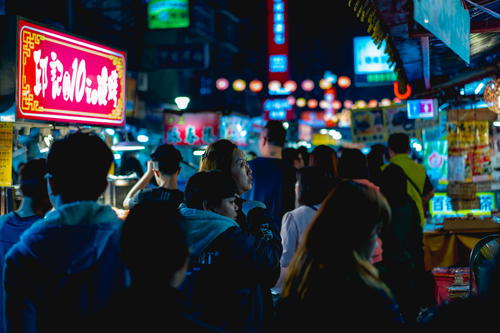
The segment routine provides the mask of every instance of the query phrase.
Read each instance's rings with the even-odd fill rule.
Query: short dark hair
[[[169,144],[163,144],[156,147],[152,154],[150,155],[153,161],[158,163],[157,168],[162,174],[169,175],[173,174],[179,170],[179,165],[182,160],[182,156],[179,150],[178,150],[173,146]]]
[[[180,215],[176,206],[171,202],[146,201],[138,204],[131,208],[126,218],[121,230],[121,254],[124,261],[132,273],[132,279],[140,277],[157,279],[162,278],[171,279],[176,271],[180,269],[189,255],[188,246],[185,233],[180,224]],[[145,220],[154,223],[154,229],[144,227]]]
[[[360,149],[354,148],[344,148],[341,155],[339,159],[339,176],[343,178],[352,179],[367,179],[369,175],[368,168],[368,164],[367,159]]]
[[[45,176],[47,172],[47,168],[46,159],[41,158],[30,160],[21,166],[19,171],[20,183],[20,189],[23,196],[39,199],[42,198],[48,198],[47,184],[46,183]]]
[[[334,185],[333,179],[324,174],[320,168],[316,166],[301,167],[297,172],[297,180],[300,185],[300,191],[298,194],[298,202],[302,205],[315,205],[321,203],[332,189]]]
[[[404,133],[394,133],[389,136],[388,141],[388,147],[396,153],[408,153],[410,150],[410,139],[408,135]]]
[[[220,206],[223,199],[235,196],[237,192],[236,185],[233,178],[229,175],[217,169],[206,171],[200,171],[189,178],[185,188],[185,203],[188,208],[204,209],[203,204],[205,202],[210,206]]]
[[[267,129],[266,133],[266,138],[269,143],[276,146],[283,147],[284,147],[286,139],[286,131],[282,123],[282,122],[275,120],[269,120],[265,126],[265,129]]]
[[[63,202],[70,202],[82,200],[97,200],[106,188],[107,176],[114,159],[112,151],[108,146],[100,137],[93,133],[86,133],[78,131],[67,135],[61,139],[56,140],[51,146],[47,158],[47,171],[53,177],[57,184],[58,192],[61,196]]]

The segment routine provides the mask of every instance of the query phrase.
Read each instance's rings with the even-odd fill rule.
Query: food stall
[[[18,16],[0,16],[1,35],[0,40],[0,82],[2,101],[7,100],[13,104],[3,103],[3,108],[0,112],[0,139],[2,143],[2,151],[0,161],[2,204],[1,211],[5,213],[16,208],[14,203],[16,185],[13,180],[13,160],[20,156],[26,159],[45,157],[52,142],[56,139],[76,130],[96,132],[111,146],[111,138],[104,130],[108,128],[121,128],[125,123],[125,101],[126,53],[122,51],[32,21]]]

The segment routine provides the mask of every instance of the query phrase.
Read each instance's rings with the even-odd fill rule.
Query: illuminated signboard
[[[388,62],[389,57],[385,53],[385,41],[383,41],[379,49],[370,36],[363,36],[361,37],[354,37],[354,56],[355,82],[356,86],[371,86],[390,85],[397,80],[396,74],[393,70],[395,66],[391,66]]]
[[[267,22],[268,30],[267,35],[268,57],[269,66],[268,75],[269,82],[276,80],[282,83],[289,79],[288,43],[288,30],[287,26],[288,22],[287,15],[287,0],[267,0]]]
[[[286,98],[271,98],[265,100],[263,104],[263,110],[264,108],[263,116],[264,120],[278,120],[282,121],[289,120],[293,120],[295,117],[295,113],[292,106]]]
[[[148,21],[148,29],[184,28],[189,27],[190,22],[189,13],[189,0],[150,0],[147,5]]]
[[[165,116],[165,143],[176,145],[188,145],[192,146],[207,145],[219,139],[219,134],[220,114],[212,112],[201,112],[197,113],[183,113],[182,115],[167,113]]]
[[[247,141],[250,123],[250,118],[234,115],[228,116],[222,116],[221,121],[220,128],[221,138],[227,139],[231,141],[235,144],[239,146],[247,146],[248,142]]]
[[[17,107],[16,118],[73,123],[79,123],[112,126],[123,126],[125,122],[125,109],[126,53],[75,37],[22,20],[18,20],[18,50]]]
[[[437,99],[419,99],[417,100],[407,100],[407,113],[409,119],[420,119],[433,118],[437,113]]]
[[[430,201],[429,208],[429,212],[434,216],[442,216],[451,217],[462,216],[470,214],[475,215],[490,215],[492,210],[494,210],[497,208],[495,198],[495,192],[477,192],[476,195],[479,199],[480,203],[480,208],[478,209],[461,210],[455,211],[453,210],[451,202],[451,198],[444,193],[436,192],[433,197]]]

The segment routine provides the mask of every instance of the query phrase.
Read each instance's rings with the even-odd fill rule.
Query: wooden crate
[[[496,223],[491,217],[486,217],[482,218],[473,216],[469,217],[445,218],[443,221],[443,230],[479,230],[483,229],[488,230],[500,230],[500,223]]]
[[[450,182],[447,187],[447,195],[452,199],[475,200],[476,198],[477,187],[475,183],[457,182]]]

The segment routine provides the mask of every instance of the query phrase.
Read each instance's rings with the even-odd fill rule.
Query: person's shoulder
[[[0,215],[0,225],[2,225],[6,223],[12,219],[16,217],[15,216],[14,212],[10,212],[3,215]]]

